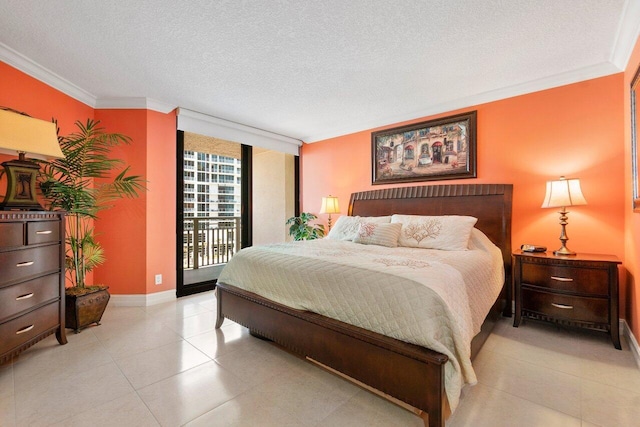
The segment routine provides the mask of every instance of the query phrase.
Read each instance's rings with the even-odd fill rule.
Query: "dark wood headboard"
[[[379,216],[398,214],[433,215],[466,215],[478,218],[476,228],[484,232],[502,251],[505,266],[506,284],[510,283],[511,271],[511,236],[512,202],[513,184],[455,184],[451,185],[434,185],[405,187],[382,189],[352,193],[350,201],[348,215]]]

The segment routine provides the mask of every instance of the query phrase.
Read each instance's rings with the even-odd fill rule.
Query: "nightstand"
[[[609,334],[615,348],[620,349],[618,309],[618,266],[621,262],[613,255],[579,254],[575,256],[555,256],[550,253],[527,253],[519,251],[513,254],[513,284],[515,300],[515,310],[514,327],[519,327],[522,317],[553,322],[567,325],[603,331]]]

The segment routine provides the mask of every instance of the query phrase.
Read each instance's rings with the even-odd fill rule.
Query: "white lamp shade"
[[[57,136],[55,123],[42,120],[5,110],[0,110],[0,153],[12,155],[22,152],[26,153],[30,157],[43,159],[58,158],[64,157],[59,145]]]
[[[338,202],[338,198],[333,196],[329,196],[327,197],[323,197],[320,212],[322,214],[335,214],[340,213]]]
[[[586,205],[587,203],[582,193],[579,179],[564,179],[562,176],[560,180],[551,181],[547,181],[546,186],[546,195],[541,208],[563,207],[581,205]]]

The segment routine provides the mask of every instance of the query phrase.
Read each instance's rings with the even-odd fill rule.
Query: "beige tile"
[[[231,372],[252,386],[268,380],[277,375],[282,375],[300,367],[306,363],[282,349],[268,342],[250,336],[244,339],[252,342],[250,347],[248,346],[241,350],[225,354],[216,358],[215,361],[230,372]]]
[[[95,339],[70,340],[67,345],[49,348],[29,354],[26,359],[19,359],[14,365],[14,370],[17,383],[24,387],[34,386],[41,382],[43,377],[47,377],[49,381],[54,381],[59,377],[66,377],[71,372],[78,374],[106,364],[113,363],[113,359],[103,346]]]
[[[0,365],[0,426],[6,426],[8,427],[15,426],[16,422],[14,385],[13,368],[12,364],[6,364],[4,365]]]
[[[258,348],[263,344],[260,340],[249,335],[249,330],[235,323],[226,323],[222,328],[185,338],[190,343],[213,359],[228,353],[235,351]]]
[[[318,423],[360,391],[361,389],[347,381],[332,374],[310,363],[304,363],[285,374],[274,377],[270,380],[262,383],[254,388],[262,393],[270,404],[278,407],[297,418],[310,423]]]
[[[580,378],[553,369],[540,366],[506,356],[483,349],[483,356],[486,360],[484,364],[476,369],[479,382],[483,384],[530,401],[570,415],[574,417],[580,417],[581,412],[580,399]]]
[[[184,338],[188,338],[192,336],[215,330],[216,318],[216,313],[209,311],[204,312],[187,317],[177,317],[169,319],[163,319],[162,322],[170,329],[174,331],[182,337]]]
[[[152,319],[145,319],[144,321],[127,324],[111,325],[107,324],[95,329],[94,333],[100,342],[106,349],[113,358],[121,358],[154,349],[173,342],[181,341],[181,337],[161,322],[155,321]]]
[[[501,320],[483,348],[505,356],[524,361],[543,367],[549,367],[567,374],[579,376],[581,372],[580,365],[582,358],[580,346],[581,340],[580,336],[573,336],[570,331],[559,329],[552,325],[529,321],[515,329],[510,325]]]
[[[508,393],[480,384],[466,389],[465,393],[458,407],[447,422],[447,427],[511,427],[515,426],[522,427],[581,427],[581,420],[566,414],[512,395]]]
[[[101,320],[101,326],[113,322],[122,322],[129,323],[142,320],[147,316],[144,307],[138,307],[116,306],[112,304],[109,304],[106,309]]]
[[[625,340],[623,340],[624,345],[622,350],[617,350],[608,342],[601,342],[585,341],[581,344],[582,354],[583,354],[580,366],[580,373],[583,378],[635,392],[640,391],[640,370],[629,347]]]
[[[230,373],[214,362],[209,362],[186,371],[138,390],[138,394],[162,426],[178,426],[190,421],[223,404],[248,389],[242,380]]]
[[[90,409],[53,425],[60,427],[83,427],[87,426],[96,427],[108,427],[112,426],[125,427],[150,427],[159,426],[159,424],[144,404],[136,393],[132,392],[114,400]]]
[[[77,334],[67,328],[66,333],[68,343],[64,345],[59,344],[54,333],[21,353],[13,359],[14,363],[18,363],[35,358],[42,354],[44,354],[46,358],[53,354],[66,351],[69,349],[80,345],[92,343],[98,343],[96,336],[91,332],[87,331]]]
[[[136,390],[197,366],[212,360],[203,353],[185,341],[177,341],[163,346],[127,357],[116,359],[117,364]]]
[[[186,424],[187,427],[238,427],[249,426],[272,427],[298,427],[311,426],[303,421],[296,418],[279,407],[270,404],[265,400],[261,394],[251,390],[233,399],[226,402],[201,416]]]
[[[423,420],[412,412],[396,405],[366,390],[362,390],[353,397],[316,424],[316,426],[339,427],[363,426],[372,427],[407,426],[423,427]]]
[[[638,425],[640,418],[640,390],[633,392],[587,380],[582,380],[582,417],[584,421],[604,427],[625,427]]]
[[[35,383],[26,388],[24,384],[16,382],[15,392],[16,406],[16,413],[18,425],[46,425],[66,419],[71,414],[82,412],[116,399],[132,392],[132,387],[115,364],[111,363],[77,373],[71,368],[66,369],[66,376],[51,376],[43,375],[39,383]]]
[[[204,299],[202,304],[196,300],[192,299],[185,301],[181,299],[175,302],[170,302],[149,306],[143,308],[147,316],[156,319],[173,319],[184,318],[203,313],[214,311],[215,306],[207,305]],[[214,301],[213,298],[208,298]]]

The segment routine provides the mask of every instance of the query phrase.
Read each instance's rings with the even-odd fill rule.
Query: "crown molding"
[[[313,143],[336,137],[372,129],[388,127],[396,123],[413,120],[433,115],[470,107],[477,105],[549,89],[605,76],[621,72],[615,65],[609,62],[605,62],[595,65],[550,76],[511,86],[477,94],[444,103],[432,105],[425,109],[415,111],[410,114],[399,115],[359,124],[357,128],[352,127],[335,131],[329,134],[311,135],[301,138],[306,143]],[[383,126],[379,123],[388,123]]]
[[[610,59],[611,63],[621,70],[625,70],[633,50],[640,34],[640,3],[636,0],[626,0],[615,38]]]
[[[46,84],[75,99],[91,107],[95,108],[96,102],[96,97],[90,93],[35,62],[4,44],[0,42],[0,60]]]
[[[166,114],[174,110],[177,106],[148,98],[140,97],[104,98],[99,98],[74,84],[16,51],[4,44],[0,42],[0,60],[34,78],[71,97],[95,109],[146,109],[160,112]]]
[[[98,98],[95,107],[97,109],[144,109],[156,111],[166,114],[174,110],[179,106],[143,97],[119,97],[117,98]]]

